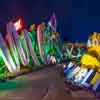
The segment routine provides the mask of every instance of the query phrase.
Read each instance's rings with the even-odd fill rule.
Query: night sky
[[[86,41],[89,35],[92,31],[96,31],[100,32],[100,0],[0,0],[0,32],[1,30],[2,34],[5,34],[4,28],[5,30],[6,23],[13,19],[19,18],[20,17],[24,19],[26,27],[32,23],[34,23],[38,24],[42,21],[48,21],[53,12],[55,12],[58,20],[58,29],[61,34],[61,38],[65,41],[78,42]]]

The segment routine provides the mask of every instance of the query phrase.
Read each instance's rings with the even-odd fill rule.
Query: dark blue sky
[[[100,32],[100,0],[0,0],[0,29],[2,32],[4,25],[5,27],[6,23],[12,19],[19,18],[17,17],[22,17],[25,21],[25,25],[29,25],[32,23],[37,23],[37,24],[41,22],[42,21],[48,21],[50,16],[51,14],[52,16],[52,12],[55,12],[57,16],[59,28],[59,30],[61,33],[61,37],[64,38],[65,38],[70,41],[86,41],[88,37],[88,36],[92,31],[96,31]]]

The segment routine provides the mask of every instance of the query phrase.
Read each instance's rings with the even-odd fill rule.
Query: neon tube
[[[71,71],[71,68],[75,67],[74,64],[75,63],[70,62],[67,67],[68,68],[64,69],[64,73],[66,76],[69,72],[70,69]]]
[[[7,37],[8,35],[7,39],[10,39],[8,41],[11,52],[13,54],[16,64],[17,67],[20,72],[20,68],[19,57],[18,52],[17,52],[15,43],[13,37],[13,35],[9,27],[9,24],[7,24],[7,34],[8,32]]]
[[[75,78],[74,82],[79,83],[82,81],[88,72],[87,69],[83,68],[82,67],[80,71],[79,69],[79,72],[76,76],[75,74]]]
[[[8,29],[11,34],[12,32],[12,37],[13,35],[14,42],[18,50],[20,58],[21,58],[22,63],[24,66],[28,64],[28,62],[23,49],[20,42],[20,38],[16,30],[14,25],[12,24],[14,23],[8,23]]]
[[[8,69],[11,73],[13,73],[13,69],[11,67],[4,54],[2,50],[1,49],[0,47],[0,53],[4,61],[4,62],[6,65]]]
[[[37,28],[37,38],[39,51],[41,59],[44,64],[46,64],[45,54],[43,49],[43,45],[42,47],[43,43],[41,46],[41,40],[43,32],[42,33],[43,29],[42,31],[41,26],[40,24]]]
[[[24,31],[22,34],[22,38],[21,36],[20,39],[20,44],[22,40],[21,39],[23,39],[23,43],[22,44],[24,43],[24,47],[23,45],[21,45],[23,49],[25,54],[26,54],[26,57],[29,64],[30,59],[29,58],[29,50],[26,39],[25,38]]]
[[[87,80],[94,71],[92,68],[87,74],[81,83],[83,85]]]
[[[76,68],[76,66],[74,66],[70,68],[66,73],[66,77],[70,77],[70,76],[72,73]]]
[[[8,70],[12,73],[15,73],[19,70],[16,69],[16,65],[14,63],[9,51],[5,42],[3,39],[2,35],[1,34],[0,32],[0,49],[1,55],[4,61],[7,66]]]
[[[78,66],[68,75],[68,79],[72,78],[80,69],[80,67]]]
[[[35,64],[40,65],[40,63],[37,58],[33,47],[32,46],[31,40],[28,34],[28,31],[24,29],[25,40],[26,40],[28,46],[31,53],[32,59]]]

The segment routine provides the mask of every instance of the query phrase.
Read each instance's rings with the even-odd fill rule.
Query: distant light
[[[15,27],[17,31],[18,31],[23,28],[23,23],[22,19],[18,19],[20,20],[17,20],[14,24]]]

